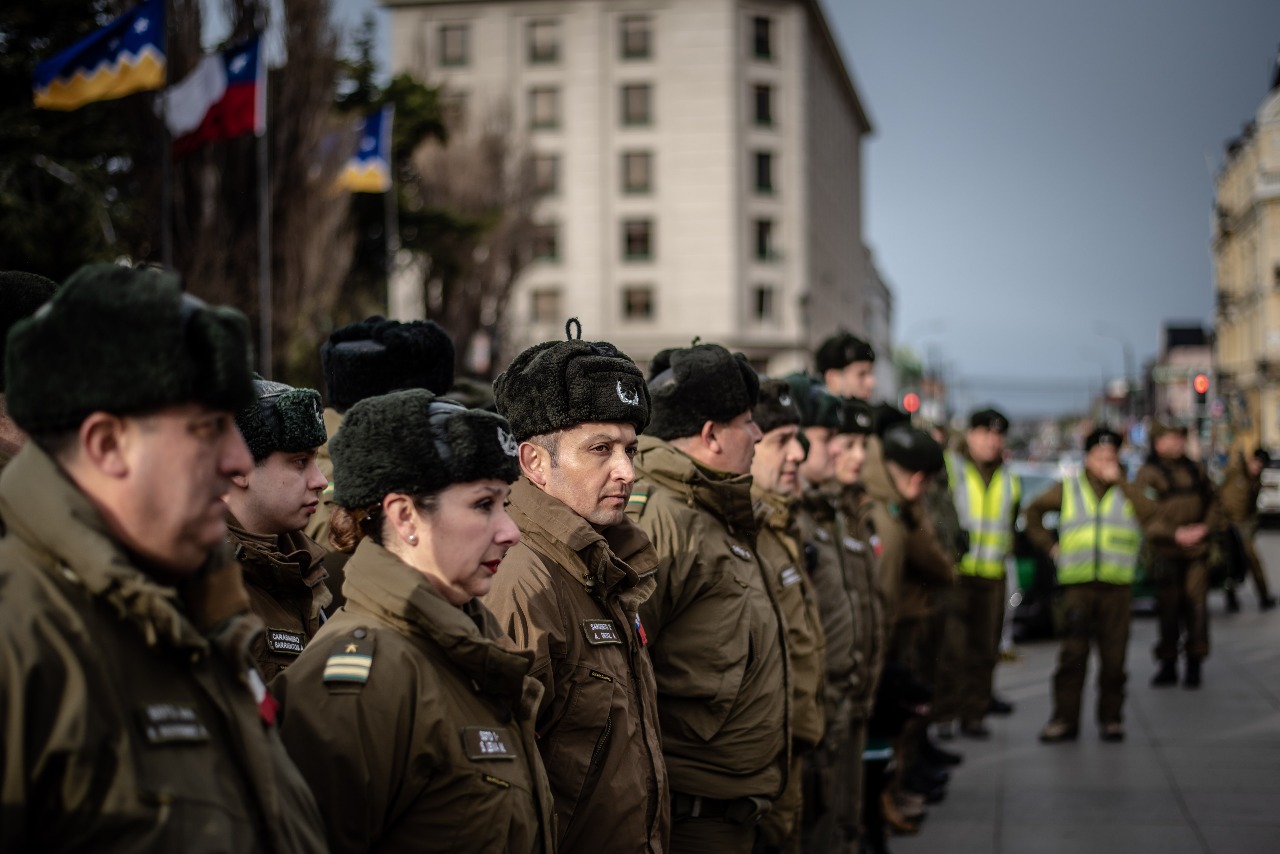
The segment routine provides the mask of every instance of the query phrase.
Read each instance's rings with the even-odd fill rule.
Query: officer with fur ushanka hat
[[[822,342],[815,353],[815,370],[831,393],[841,397],[855,397],[868,400],[876,387],[876,378],[874,373],[875,351],[866,341],[847,331],[841,330]]]
[[[254,376],[255,401],[238,412],[235,419],[255,461],[251,471],[234,477],[227,497],[229,539],[242,566],[251,606],[268,628],[253,641],[253,653],[263,676],[269,680],[293,661],[318,630],[333,597],[324,582],[329,576],[324,564],[327,551],[303,532],[328,482],[316,463],[318,449],[326,440],[319,393],[312,389],[296,388]]]
[[[509,510],[523,537],[505,558],[487,602],[518,646],[534,654],[533,674],[546,688],[538,713],[539,744],[560,818],[558,846],[560,851],[651,851],[664,849],[669,832],[670,807],[658,728],[657,687],[638,621],[637,608],[652,593],[658,556],[643,531],[624,514],[636,477],[632,461],[639,434],[649,422],[649,392],[639,367],[610,343],[581,340],[582,325],[575,318],[566,323],[566,340],[538,343],[519,354],[493,384],[498,411],[509,420],[517,443],[522,476],[513,484]],[[626,691],[602,690],[601,675],[633,687]],[[610,738],[601,743],[599,728],[582,722],[610,720]]]
[[[647,433],[665,441],[699,435],[707,422],[728,423],[738,419],[755,405],[759,391],[759,378],[743,353],[733,354],[718,344],[695,344],[687,348],[670,348],[657,353],[651,363],[648,386],[652,401],[652,414]],[[749,457],[740,461],[734,471],[744,474],[749,468]]]

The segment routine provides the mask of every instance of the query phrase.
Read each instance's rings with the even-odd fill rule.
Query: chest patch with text
[[[199,718],[194,705],[179,703],[159,703],[145,705],[138,711],[144,734],[148,742],[153,745],[192,744],[209,742],[209,733]]]
[[[588,644],[595,646],[614,644],[622,644],[623,640],[613,620],[601,619],[588,619],[582,621],[582,629]]]
[[[302,652],[305,645],[305,639],[303,633],[280,629],[268,628],[265,634],[267,647],[272,652],[297,656]]]
[[[510,736],[505,728],[469,726],[462,729],[462,737],[464,749],[468,758],[475,761],[492,760],[508,760],[518,758],[512,747]]]

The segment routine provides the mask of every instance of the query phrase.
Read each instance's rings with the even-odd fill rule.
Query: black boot
[[[1199,688],[1201,684],[1201,662],[1197,659],[1187,659],[1183,683],[1183,688],[1194,689]]]
[[[925,738],[921,751],[921,756],[930,763],[939,766],[952,766],[961,764],[964,758],[961,754],[943,748],[931,740]]]
[[[1161,663],[1159,669],[1151,681],[1151,685],[1157,687],[1165,687],[1177,684],[1178,678],[1176,663],[1172,661],[1166,661]]]
[[[1259,602],[1259,607],[1261,611],[1268,611],[1276,606],[1276,599],[1273,595],[1268,595],[1261,598]]]

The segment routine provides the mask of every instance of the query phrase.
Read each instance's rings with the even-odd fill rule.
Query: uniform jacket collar
[[[326,553],[316,542],[300,531],[278,535],[260,535],[245,530],[231,513],[227,513],[229,540],[242,564],[247,581],[273,595],[310,596],[315,608],[325,608],[332,602],[332,595],[322,582],[329,576],[322,563]]]
[[[763,490],[753,485],[751,492],[754,502],[754,512],[758,525],[762,528],[767,527],[776,531],[787,532],[793,524],[796,505],[796,499]]]
[[[225,545],[214,550],[203,567],[176,587],[149,576],[114,538],[91,501],[47,454],[29,442],[0,476],[0,514],[7,528],[44,559],[40,562],[87,592],[90,597],[106,602],[121,619],[136,626],[149,646],[167,646],[205,654],[209,648],[208,636],[236,637],[235,645],[245,642],[253,627],[246,622],[249,605],[238,565]]]
[[[515,650],[503,639],[492,615],[475,598],[460,609],[445,600],[424,575],[372,540],[361,541],[347,567],[343,591],[349,605],[382,618],[407,635],[424,638],[440,648],[445,656],[487,694],[504,699],[515,707],[525,696],[525,678],[532,666],[532,652]]]
[[[682,494],[692,504],[696,504],[719,520],[731,533],[751,538],[755,536],[756,528],[751,491],[752,479],[751,474],[737,475],[717,471],[701,464],[669,443],[651,436],[641,436],[639,440],[639,453],[636,460],[636,469],[656,483]]]
[[[512,486],[510,513],[530,547],[547,555],[597,597],[620,596],[629,602],[637,597],[636,606],[646,599],[656,584],[654,573],[659,558],[643,530],[628,518],[600,531],[558,499],[544,493],[522,475]]]

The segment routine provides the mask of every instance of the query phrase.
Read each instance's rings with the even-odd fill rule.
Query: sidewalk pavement
[[[918,836],[891,838],[892,854],[1257,854],[1280,853],[1280,609],[1260,614],[1251,582],[1246,582],[1238,614],[1225,614],[1222,592],[1210,593],[1211,656],[1205,661],[1203,687],[1194,691],[1179,686],[1157,689],[1148,685],[1155,668],[1151,652],[1158,632],[1154,616],[1134,617],[1128,656],[1129,683],[1125,711],[1127,738],[1122,744],[1101,742],[1094,717],[1097,656],[1091,658],[1078,742],[1044,745],[1036,737],[1050,715],[1051,676],[1056,663],[1057,642],[1020,644],[1021,660],[997,667],[997,694],[1016,704],[1013,716],[988,718],[994,736],[986,742],[960,738],[944,745],[965,753],[965,762],[954,771],[947,800],[932,806]],[[1280,570],[1280,532],[1262,532],[1257,541],[1275,593]]]

